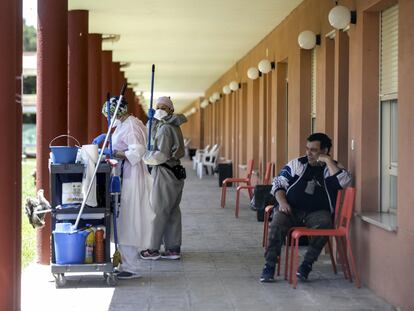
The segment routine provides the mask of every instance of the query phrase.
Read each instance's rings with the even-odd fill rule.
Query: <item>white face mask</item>
[[[154,118],[158,119],[156,120],[161,120],[167,116],[168,114],[167,112],[161,109],[157,109],[154,115]]]

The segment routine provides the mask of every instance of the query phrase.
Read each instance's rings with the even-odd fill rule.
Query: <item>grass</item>
[[[34,261],[36,253],[36,231],[30,224],[26,215],[24,211],[24,207],[25,203],[27,197],[35,197],[36,193],[36,189],[34,184],[34,180],[32,174],[36,166],[36,159],[24,159],[22,162],[22,270],[26,267],[32,262]]]

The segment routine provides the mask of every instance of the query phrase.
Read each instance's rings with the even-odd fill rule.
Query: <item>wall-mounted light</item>
[[[213,104],[215,101],[215,100],[212,95],[209,97],[209,102]]]
[[[220,100],[220,93],[218,92],[214,92],[212,95],[213,99],[216,101]]]
[[[255,67],[251,67],[247,70],[247,74],[248,78],[254,80],[258,78],[259,76],[259,72],[257,68]]]
[[[190,111],[191,113],[192,114],[193,114],[197,112],[197,110],[194,106],[193,109],[192,107]]]
[[[258,64],[258,70],[262,73],[266,74],[270,72],[272,68],[272,66],[271,62],[267,59],[262,59]]]
[[[239,83],[235,81],[231,81],[233,82],[230,82],[229,86],[232,91],[234,91],[238,90],[239,86]]]
[[[226,95],[231,93],[231,90],[229,86],[227,85],[225,85],[222,89],[223,93],[226,94]]]
[[[350,11],[347,7],[339,5],[336,5],[335,7],[331,9],[329,13],[328,18],[330,25],[336,29],[340,30],[345,28],[351,23],[355,24],[356,22],[356,11]]]
[[[207,99],[203,99],[203,100],[200,105],[200,107],[204,109],[209,105],[209,101]]]
[[[317,35],[313,32],[309,30],[305,30],[300,33],[298,37],[298,42],[299,46],[303,49],[307,49],[308,50],[313,49],[316,45],[320,45],[320,36],[319,34]]]

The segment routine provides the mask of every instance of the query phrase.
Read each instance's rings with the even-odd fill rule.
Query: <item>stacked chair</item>
[[[197,175],[199,176],[200,180],[203,176],[204,168],[206,171],[208,175],[208,170],[210,167],[211,171],[212,176],[213,175],[217,165],[219,154],[220,146],[216,143],[208,152],[204,152],[201,157],[201,161],[197,163]]]
[[[203,154],[208,152],[210,147],[210,145],[206,145],[204,149],[197,149],[195,155],[192,159],[193,161],[193,169],[196,170],[198,166],[198,162],[199,164],[202,160],[202,156]]]

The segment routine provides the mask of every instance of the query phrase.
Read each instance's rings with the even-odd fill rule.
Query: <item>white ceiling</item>
[[[171,96],[176,106],[176,110],[180,111],[199,96],[203,96],[205,90],[250,50],[285,18],[303,0],[117,0],[69,0],[69,10],[82,9],[89,10],[89,33],[116,34],[120,35],[120,40],[116,42],[104,42],[103,50],[113,50],[113,61],[131,63],[123,69],[129,82],[138,84],[133,87],[137,94],[143,90],[148,103],[151,75],[151,65],[156,64],[155,85],[155,97],[165,94]]]

